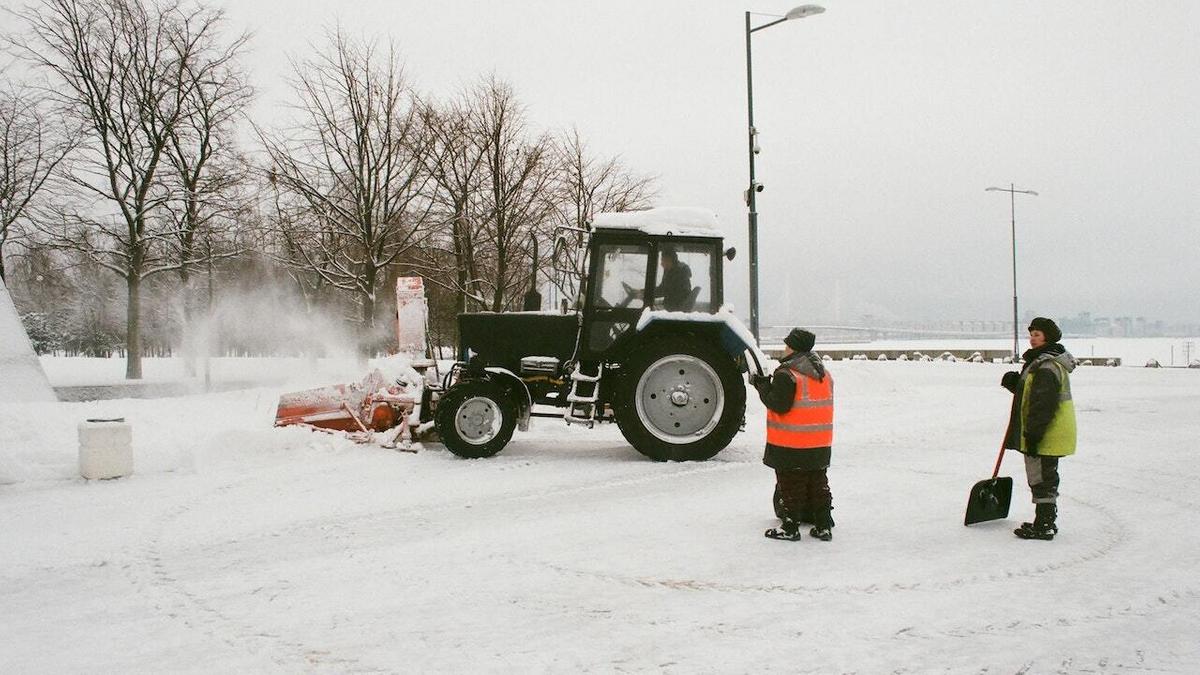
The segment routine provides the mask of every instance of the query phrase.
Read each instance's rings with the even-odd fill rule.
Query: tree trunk
[[[493,293],[492,312],[501,312],[503,309],[504,297],[504,286],[507,280],[508,272],[508,261],[505,252],[501,251],[498,260],[496,275],[496,285]]]
[[[194,307],[193,291],[190,272],[186,264],[180,269],[180,298],[182,313],[181,337],[180,342],[186,377],[194,377],[197,371],[196,364],[197,359],[196,348],[197,342],[193,328],[194,318],[196,314]]]
[[[364,273],[363,283],[368,290],[363,292],[361,332],[359,342],[359,352],[363,359],[369,359],[372,355],[374,335],[376,296],[377,274],[374,268],[369,267]]]
[[[132,273],[127,280],[127,289],[128,293],[127,304],[126,351],[127,360],[126,379],[142,379],[140,320],[140,276]]]
[[[453,224],[452,237],[456,266],[457,279],[456,300],[456,313],[460,314],[466,312],[468,307],[467,300],[467,293],[468,285],[472,279],[467,258],[469,254],[469,244],[466,240],[467,225],[461,216],[456,216]]]

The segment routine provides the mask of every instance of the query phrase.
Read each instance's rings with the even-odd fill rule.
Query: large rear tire
[[[729,356],[709,343],[691,337],[668,337],[648,342],[634,350],[631,359],[621,367],[623,372],[617,388],[617,423],[627,441],[641,453],[657,461],[702,461],[713,457],[727,446],[739,429],[745,415],[746,389],[740,373]]]
[[[450,388],[439,400],[435,417],[435,426],[444,446],[453,453],[463,458],[482,458],[494,456],[510,441],[516,424],[516,408],[508,391],[493,381],[477,379],[462,381]]]

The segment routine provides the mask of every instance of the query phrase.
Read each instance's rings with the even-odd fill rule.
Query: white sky
[[[886,318],[1003,319],[1011,315],[1011,258],[1008,195],[983,189],[1012,182],[1042,194],[1017,199],[1018,273],[1022,312],[1064,316],[1078,311],[1199,321],[1200,136],[1195,116],[1200,107],[1200,3],[1177,1],[960,2],[931,0],[915,3],[828,0],[826,13],[754,33],[755,120],[762,136],[757,175],[766,188],[759,198],[763,323],[858,322],[864,313]],[[534,123],[552,130],[576,125],[596,153],[621,156],[631,168],[659,176],[662,205],[702,206],[714,209],[738,254],[726,283],[739,314],[746,314],[746,210],[741,197],[747,181],[744,10],[783,15],[792,3],[758,0],[750,5],[679,0],[582,2],[562,0],[517,2],[362,0],[351,2],[226,1],[232,21],[255,33],[249,65],[262,96],[256,117],[268,123],[286,94],[287,54],[300,56],[339,20],[350,35],[395,39],[418,90],[445,96],[489,72],[514,84]]]

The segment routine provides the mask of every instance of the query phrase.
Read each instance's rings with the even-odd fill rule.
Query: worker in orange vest
[[[785,338],[785,355],[771,377],[752,375],[751,380],[767,410],[766,447],[763,462],[776,471],[777,513],[782,521],[780,527],[767,529],[764,535],[770,538],[792,541],[800,540],[800,521],[811,521],[810,536],[826,541],[832,540],[832,499],[827,476],[833,436],[833,379],[818,356],[811,351],[815,343],[815,334],[796,327]]]

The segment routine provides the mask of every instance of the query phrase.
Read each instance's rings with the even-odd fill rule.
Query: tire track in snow
[[[178,571],[171,569],[161,541],[170,524],[191,513],[200,502],[219,498],[257,481],[258,475],[252,475],[219,485],[196,495],[164,512],[157,520],[134,565],[139,570],[132,580],[138,591],[150,595],[151,602],[160,612],[211,639],[236,651],[264,657],[286,671],[309,669],[324,664],[343,672],[385,672],[375,668],[365,667],[354,659],[338,657],[325,650],[314,649],[266,628],[252,625],[230,615],[210,600],[189,590]]]
[[[1098,545],[1084,552],[1066,559],[1037,565],[1021,569],[985,574],[965,575],[933,582],[917,581],[876,582],[861,584],[821,585],[733,583],[707,580],[625,575],[579,569],[548,562],[510,557],[511,563],[538,566],[561,574],[639,587],[656,587],[674,590],[740,593],[780,593],[794,595],[816,595],[825,593],[867,595],[884,592],[931,591],[949,590],[971,585],[1029,579],[1103,559],[1119,547],[1127,537],[1127,528],[1104,506],[1076,498],[1069,500],[1100,512],[1104,517],[1103,538]]]
[[[405,526],[431,525],[421,520],[438,514],[527,502],[537,502],[593,492],[600,492],[644,484],[658,483],[665,480],[758,466],[747,462],[725,462],[710,460],[704,463],[670,464],[671,470],[664,472],[626,472],[622,477],[614,478],[601,477],[594,481],[535,487],[513,493],[487,497],[478,501],[452,501],[433,504],[415,504],[385,511],[351,515],[334,514],[287,525],[256,535],[238,537],[237,544],[251,544],[265,542],[276,542],[287,537],[304,536],[309,550],[315,553],[344,549],[347,540],[360,539],[378,533],[394,533]],[[230,539],[212,542],[209,546],[219,549],[233,543]],[[310,536],[314,532],[321,536]],[[328,549],[321,547],[328,544]]]
[[[1166,587],[1149,590],[1134,589],[1135,599],[1111,604],[1103,610],[1056,616],[1051,621],[1034,621],[1016,620],[1005,623],[978,623],[970,627],[960,626],[942,631],[924,631],[912,628],[898,632],[894,637],[898,639],[917,639],[936,640],[947,637],[965,638],[1080,626],[1119,619],[1142,619],[1193,604],[1200,599],[1200,591],[1195,584],[1171,584]],[[1150,494],[1139,490],[1130,490],[1127,486],[1093,481],[1089,484],[1108,488],[1114,493]],[[1116,541],[1107,548],[1111,551],[1127,543],[1129,528],[1123,524],[1118,524]],[[1103,513],[1114,522],[1122,522],[1108,509],[1081,499],[1072,500]],[[1193,544],[1192,550],[1179,552],[1185,559],[1177,562],[1185,566],[1190,566],[1196,552]],[[1192,511],[1200,511],[1200,507],[1194,503],[1162,498],[1162,500],[1190,507]],[[1182,479],[1189,478],[1157,472],[1160,476],[1170,476]],[[1110,467],[1115,472],[1127,472],[1120,467]],[[1194,542],[1194,538],[1187,538],[1188,543]]]
[[[315,649],[270,629],[252,625],[223,610],[218,603],[190,590],[177,569],[173,568],[163,546],[163,537],[172,523],[194,513],[201,502],[207,508],[221,508],[221,503],[243,488],[258,489],[256,473],[205,490],[166,510],[159,516],[130,566],[131,583],[162,614],[235,651],[265,656],[285,671],[327,666],[341,672],[382,672],[351,658],[345,658],[324,649]],[[374,541],[370,534],[394,530],[399,526],[419,524],[422,517],[467,508],[461,501],[432,505],[423,504],[389,511],[354,516],[334,515],[279,528],[255,536],[205,543],[213,549],[233,551],[240,566],[259,562],[244,555],[247,544],[274,543],[296,537],[304,539],[309,553],[344,551],[348,540],[365,539]],[[488,499],[487,505],[529,502],[661,481],[672,478],[743,468],[750,463],[711,460],[705,463],[672,464],[667,472],[626,471],[622,478],[602,478],[584,483],[564,483],[546,488],[536,488]],[[326,477],[327,467],[316,465],[298,475]],[[271,559],[271,546],[263,547],[264,561]],[[314,530],[320,535],[338,532],[335,536],[311,536]]]

